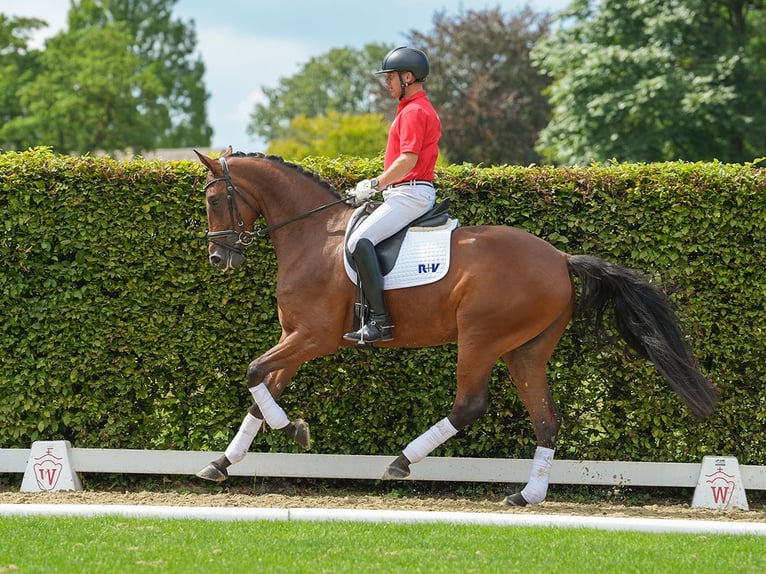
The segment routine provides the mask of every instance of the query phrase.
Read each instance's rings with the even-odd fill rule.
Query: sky
[[[227,0],[219,4],[213,0],[176,0],[174,16],[187,23],[193,21],[198,40],[197,49],[205,65],[205,85],[210,96],[207,103],[208,121],[213,130],[212,149],[223,149],[228,145],[245,152],[265,151],[266,142],[248,135],[245,130],[256,103],[264,102],[261,87],[277,87],[280,79],[295,75],[311,58],[323,55],[334,48],[349,47],[357,49],[369,43],[404,44],[404,36],[413,29],[427,34],[433,30],[433,15],[442,11],[450,18],[470,10],[483,10],[498,7],[506,14],[513,14],[528,5],[537,12],[555,12],[566,7],[570,0],[388,0],[384,2],[357,0]],[[45,38],[65,29],[69,0],[0,0],[0,12],[7,16],[37,17],[50,24],[34,38],[35,47],[43,48]]]

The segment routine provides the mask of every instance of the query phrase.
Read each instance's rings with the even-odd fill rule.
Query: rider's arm
[[[399,181],[406,177],[409,172],[415,167],[418,158],[417,154],[410,152],[404,152],[397,158],[390,165],[378,178],[378,189],[382,190],[390,185]]]

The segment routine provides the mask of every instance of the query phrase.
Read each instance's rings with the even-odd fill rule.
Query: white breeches
[[[424,184],[403,184],[383,191],[384,202],[350,235],[348,242],[349,251],[353,253],[359,240],[365,237],[375,245],[399,231],[408,224],[430,210],[435,202],[435,190],[433,186]]]

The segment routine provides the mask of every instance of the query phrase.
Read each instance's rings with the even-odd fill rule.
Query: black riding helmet
[[[376,75],[384,74],[395,71],[398,73],[401,89],[400,100],[404,94],[404,90],[407,86],[402,79],[402,72],[412,72],[415,77],[415,82],[424,82],[429,72],[430,68],[429,61],[425,53],[417,49],[405,47],[399,47],[390,51],[383,59],[381,69],[375,72]]]

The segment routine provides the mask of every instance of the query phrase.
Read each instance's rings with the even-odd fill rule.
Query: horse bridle
[[[224,157],[220,157],[219,161],[222,168],[222,175],[207,182],[204,187],[204,191],[216,183],[225,182],[227,191],[227,200],[230,219],[230,229],[222,231],[207,232],[206,237],[208,241],[221,247],[241,253],[240,245],[246,247],[254,241],[255,229],[252,233],[246,229],[236,199],[235,194],[252,210],[257,214],[259,213],[249,202],[242,192],[235,186],[231,178],[227,162]],[[219,241],[220,238],[231,238],[232,236],[238,239],[232,243]]]
[[[254,227],[252,232],[247,230],[241,216],[237,201],[238,196],[255,214],[261,214],[247,199],[245,195],[236,187],[231,178],[227,162],[224,157],[220,157],[219,162],[222,168],[222,175],[207,182],[202,190],[206,191],[210,186],[225,181],[227,190],[227,198],[230,220],[230,229],[222,231],[207,232],[206,237],[209,242],[224,248],[239,253],[243,252],[239,246],[246,247],[253,243],[255,236],[259,237],[267,235],[274,230],[307,217],[332,206],[346,201],[353,196],[346,194],[338,200],[326,204],[293,217],[285,221],[262,228]],[[218,239],[237,237],[233,243],[222,242]]]

